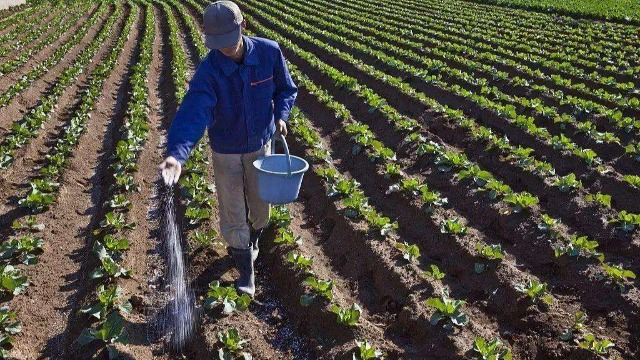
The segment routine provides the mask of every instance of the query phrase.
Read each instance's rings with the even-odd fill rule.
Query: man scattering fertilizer
[[[218,1],[206,7],[203,17],[207,48],[212,49],[202,61],[190,82],[188,90],[169,129],[167,145],[167,157],[159,166],[165,184],[170,186],[177,183],[184,162],[207,128],[213,153],[213,167],[219,201],[220,229],[241,275],[236,284],[239,290],[253,296],[255,292],[254,262],[258,255],[258,241],[269,220],[269,205],[258,196],[257,172],[252,163],[258,157],[270,153],[270,141],[274,134],[287,135],[287,120],[297,94],[297,88],[291,78],[279,45],[271,40],[243,35],[246,23],[238,6],[230,1]]]

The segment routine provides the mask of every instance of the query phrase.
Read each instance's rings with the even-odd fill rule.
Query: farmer
[[[252,296],[255,292],[254,262],[258,255],[258,241],[269,220],[269,205],[259,198],[257,184],[257,173],[252,163],[256,158],[270,153],[270,141],[274,134],[287,135],[287,121],[297,94],[297,88],[291,78],[280,47],[276,42],[262,38],[243,35],[246,23],[238,6],[231,1],[218,1],[207,6],[203,15],[206,47],[212,49],[202,61],[190,82],[188,91],[184,97],[169,129],[167,144],[167,157],[159,166],[164,182],[170,186],[177,182],[184,162],[207,128],[211,146],[213,151],[212,162],[219,202],[220,230],[236,263],[240,276],[236,284],[239,290]]]

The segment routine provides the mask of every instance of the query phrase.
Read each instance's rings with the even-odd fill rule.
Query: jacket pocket
[[[251,86],[256,86],[262,83],[269,81],[273,79],[273,75],[270,76],[260,80],[258,80],[251,82]]]
[[[271,98],[275,89],[275,85],[273,81],[273,75],[253,81],[250,84],[250,91],[252,98],[258,99],[263,98],[267,98],[267,97]]]

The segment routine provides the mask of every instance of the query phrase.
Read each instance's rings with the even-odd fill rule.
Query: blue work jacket
[[[297,87],[291,78],[279,45],[274,41],[262,38],[242,35],[246,49],[243,62],[239,64],[217,50],[211,50],[201,62],[189,84],[189,88],[173,120],[168,133],[167,147],[168,155],[175,157],[181,164],[185,162],[190,152],[200,139],[207,127],[212,150],[218,153],[235,154],[251,153],[258,150],[271,139],[275,131],[275,120],[280,119],[287,121],[297,94]]]

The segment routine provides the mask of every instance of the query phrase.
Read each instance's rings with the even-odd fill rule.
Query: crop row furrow
[[[341,6],[338,10],[350,9],[364,16],[363,22],[378,22],[385,26],[397,26],[393,33],[399,32],[409,39],[421,40],[425,39],[438,40],[449,43],[466,45],[478,51],[483,51],[501,61],[545,78],[553,84],[571,89],[576,91],[594,94],[614,102],[629,103],[621,99],[625,93],[632,95],[636,86],[631,80],[635,81],[634,75],[638,70],[629,70],[625,72],[625,79],[615,83],[622,71],[607,68],[607,74],[602,75],[597,72],[577,70],[564,58],[560,60],[549,60],[542,56],[530,53],[530,45],[523,45],[518,39],[512,40],[502,40],[494,33],[479,34],[470,23],[458,29],[450,24],[439,24],[431,21],[426,24],[422,22],[414,22],[407,24],[405,20],[408,15],[400,16],[403,11],[399,9],[392,11],[383,7],[367,10],[371,4],[354,2],[343,4],[338,0]],[[551,53],[557,53],[563,47],[556,47]],[[325,4],[324,7],[337,7],[337,4]],[[631,102],[631,106],[637,108],[636,99]],[[572,58],[577,55],[566,56]]]
[[[207,185],[207,177],[210,165],[206,153],[206,140],[202,139],[194,148],[184,165],[184,174],[179,181],[183,188],[183,195],[186,201],[185,216],[188,221],[189,229],[193,230],[201,225],[211,218],[217,202],[214,195],[213,187]],[[176,92],[175,97],[179,105],[188,89],[187,84],[187,54],[179,40],[178,36],[181,32],[175,16],[169,3],[178,7],[178,13],[185,18],[182,6],[173,1],[164,1],[159,3],[166,14],[171,30],[169,36],[172,54],[172,70]],[[200,58],[204,57],[207,51],[204,47],[202,39],[195,38],[201,42],[196,42]],[[195,31],[193,22],[186,22],[190,32]],[[202,236],[200,232],[195,231],[190,236]]]
[[[485,248],[483,242],[476,240],[474,244],[472,237],[483,238],[484,236],[477,237],[478,231],[466,226],[466,222],[463,217],[451,210],[445,211],[443,207],[447,203],[445,199],[427,183],[423,183],[419,176],[408,176],[403,168],[396,162],[396,155],[391,149],[384,147],[367,126],[351,119],[349,111],[342,105],[333,100],[330,94],[315,86],[312,82],[293,67],[292,73],[296,75],[298,80],[306,89],[329,107],[335,111],[335,117],[347,123],[339,128],[351,137],[355,143],[353,153],[365,151],[370,160],[379,164],[378,172],[393,181],[387,181],[389,190],[386,194],[398,191],[416,203],[422,203],[418,210],[425,211],[432,217],[433,225],[428,227],[436,231],[440,229],[443,233],[464,237],[464,245],[471,249],[478,248]],[[573,256],[582,256],[586,259],[593,256],[598,256],[603,263],[601,273],[606,274],[606,270],[609,265],[604,263],[604,256],[595,252],[597,242],[575,235],[570,236],[564,231],[559,231],[558,221],[554,219],[553,232],[549,232],[547,238],[549,245],[542,245],[541,250],[550,255],[556,252],[556,257],[566,254]],[[511,246],[509,240],[505,239],[501,241],[504,246],[504,254],[514,256],[518,261],[526,264],[533,265],[521,251],[516,247]],[[442,168],[447,166],[438,157],[453,156],[452,152],[443,151],[435,159],[437,166],[427,178],[438,178],[437,173],[442,173]],[[464,179],[482,171],[470,163],[465,170],[458,172],[458,178],[465,183]],[[591,291],[607,291],[605,282],[592,282],[590,286]],[[536,220],[543,224],[549,219],[553,220],[547,214],[536,215]],[[472,208],[474,204],[455,204],[455,199],[452,205],[456,208],[465,209]],[[567,275],[569,281],[563,285],[571,284],[576,274],[568,270]],[[473,259],[475,252],[467,248],[465,258]],[[590,249],[581,245],[585,241],[589,243]],[[536,227],[538,223],[534,222],[526,227]],[[549,278],[555,283],[558,278]],[[412,221],[408,219],[404,219],[408,224]],[[400,202],[392,201],[397,206]],[[593,303],[584,305],[592,307]],[[474,217],[479,214],[470,213]]]
[[[213,227],[218,225],[215,212],[216,203],[215,187],[210,183],[213,176],[208,158],[208,140],[205,135],[191,152],[183,167],[184,172],[180,180],[183,201],[180,206],[184,208],[184,223],[189,246],[196,245],[195,249],[190,248],[191,258],[197,261],[207,261],[207,270],[212,257],[212,252],[206,251],[201,253],[200,249],[212,244],[220,244],[221,240],[217,232]],[[204,46],[204,41],[194,20],[182,3],[170,0],[157,3],[164,11],[171,29],[168,34],[171,50],[185,65],[183,69],[178,69],[178,73],[189,74],[209,51]],[[264,305],[260,304],[250,312],[244,312],[238,316],[246,321],[258,323],[266,332],[250,335],[251,349],[256,348],[261,349],[262,356],[282,358],[283,354],[281,349],[274,345],[272,336],[267,329],[271,326],[260,312],[264,311]],[[210,275],[196,272],[192,275],[197,277],[192,284],[196,293],[206,295],[204,307],[208,308],[216,302],[215,294],[220,292],[235,291],[232,287],[219,285]],[[230,333],[229,325],[242,320],[235,318],[224,318],[208,324],[200,328],[204,332],[222,330],[217,334]],[[176,102],[180,103],[184,94],[188,91],[187,82],[175,82]],[[229,357],[228,349],[219,347],[211,342],[207,341],[192,349],[197,353],[191,356],[197,357],[198,351],[215,346]],[[249,302],[246,296],[238,300],[238,307],[243,309]],[[198,282],[207,278],[214,280],[208,284]],[[193,63],[191,70],[186,64]],[[226,251],[215,257],[224,256]],[[206,338],[207,334],[198,334]],[[182,214],[182,208],[177,211]],[[295,338],[296,334],[290,334]]]
[[[557,67],[549,66],[540,68],[540,64],[528,61],[529,55],[513,52],[509,46],[498,46],[485,43],[491,34],[480,36],[474,30],[464,29],[459,32],[452,31],[451,27],[444,25],[434,28],[421,23],[415,25],[407,24],[401,19],[393,20],[394,12],[389,13],[387,17],[381,18],[379,14],[389,10],[380,9],[364,17],[362,5],[358,7],[353,3],[339,4],[341,0],[336,3],[322,3],[321,8],[333,8],[343,16],[356,17],[358,21],[369,24],[374,29],[385,29],[387,33],[395,34],[399,30],[404,39],[423,42],[425,48],[434,48],[447,47],[448,52],[452,48],[464,58],[479,52],[484,62],[488,61],[507,67],[507,70],[514,69],[525,73],[538,81],[543,81],[556,91],[562,91],[568,93],[564,102],[589,111],[597,110],[613,117],[614,110],[605,111],[606,107],[601,104],[589,100],[599,100],[615,106],[626,107],[637,110],[638,106],[637,99],[629,98],[628,95],[633,95],[636,85],[628,82],[620,85],[624,88],[610,93],[607,89],[608,85],[590,82],[584,83],[577,82],[575,78],[558,75]],[[627,126],[634,124],[633,119],[626,118]],[[621,115],[615,115],[614,120],[622,123]],[[518,84],[524,84],[523,79],[513,79]],[[548,95],[560,96],[549,89]],[[376,35],[381,32],[373,30],[372,34]],[[545,90],[546,86],[539,89]],[[608,76],[601,79],[609,79]],[[586,100],[581,98],[586,96]]]
[[[479,25],[479,29],[504,30],[499,36],[514,39],[518,39],[516,35],[521,33],[535,43],[540,43],[552,48],[565,45],[584,55],[590,56],[597,61],[614,51],[630,56],[635,60],[639,56],[633,52],[633,47],[639,43],[633,35],[633,26],[626,26],[626,33],[612,33],[608,36],[604,36],[605,31],[601,30],[599,34],[595,31],[578,30],[568,26],[555,27],[549,20],[544,26],[536,27],[522,21],[514,20],[514,14],[500,16],[498,21],[493,21],[487,12],[479,12],[469,11],[468,8],[457,6],[452,4],[439,7],[427,2],[420,5],[424,11],[445,20],[466,25],[472,22]],[[389,4],[389,8],[399,9],[407,14],[415,14],[411,7],[405,7],[400,3]],[[594,56],[594,52],[601,57]],[[611,39],[618,40],[612,43]],[[596,22],[588,22],[592,25]],[[593,53],[587,53],[591,49]]]
[[[322,24],[338,30],[331,30],[333,35],[327,35],[327,31],[320,29],[315,31],[315,26],[306,27],[314,34],[343,42],[351,48],[362,52],[367,56],[382,60],[392,69],[400,69],[433,85],[448,88],[460,87],[459,82],[468,88],[458,90],[465,96],[485,105],[485,96],[496,100],[496,105],[512,106],[514,111],[534,114],[535,118],[530,116],[525,119],[520,119],[520,127],[531,127],[533,121],[542,119],[553,124],[556,119],[561,119],[564,123],[572,124],[574,128],[586,133],[591,140],[601,142],[607,140],[611,142],[610,146],[617,146],[613,142],[619,140],[611,133],[601,133],[596,130],[593,123],[577,121],[571,114],[561,114],[555,106],[545,106],[540,100],[536,101],[521,97],[507,95],[494,86],[488,86],[490,79],[486,78],[478,78],[476,74],[463,72],[457,69],[450,69],[446,64],[436,60],[425,58],[421,55],[412,52],[399,50],[393,45],[388,43],[382,43],[373,38],[351,30],[352,26],[344,25],[333,25],[337,22],[326,21],[319,17],[310,16],[307,23]],[[569,150],[575,150],[581,154],[586,152],[590,153],[589,149],[582,149],[562,133],[563,129],[556,129],[554,133],[548,132],[549,137],[562,138]],[[365,39],[367,44],[376,44],[376,47],[399,54],[403,59],[398,60],[374,49],[359,44]],[[287,12],[298,16],[301,20],[316,10],[305,8],[305,13],[290,9],[293,4],[289,3]],[[428,71],[419,69],[401,62],[403,60],[420,64],[428,68]],[[457,79],[457,83],[449,86],[442,78],[443,74],[451,78]],[[345,32],[350,34],[352,40],[338,36]],[[624,153],[624,148],[617,144],[618,153]],[[474,96],[474,92],[480,94]],[[381,36],[385,36],[383,32]]]
[[[7,106],[14,97],[28,88],[30,84],[37,80],[50,70],[50,68],[59,63],[71,50],[74,47],[81,43],[86,34],[86,30],[97,23],[104,10],[100,10],[88,21],[71,37],[63,44],[62,44],[48,57],[38,64],[30,71],[24,75],[15,83],[10,86],[4,93],[0,95],[0,108]],[[106,3],[103,3],[102,9],[110,6]]]
[[[372,151],[371,149],[373,159],[394,157],[393,152],[389,152],[388,148],[381,147],[380,143],[371,139],[367,141],[364,133],[354,135],[354,138],[360,139],[366,143],[371,144]],[[291,48],[291,44],[287,41],[281,38],[276,34],[267,30],[263,30],[262,32],[277,40],[282,44],[286,44],[286,48]],[[348,118],[349,114],[348,110],[332,107],[336,112],[336,117],[341,118],[345,117]],[[310,92],[322,99],[327,99],[331,96],[325,93],[320,93],[318,89],[309,89]],[[425,189],[428,196],[427,198],[434,199],[436,203],[438,200],[438,195],[428,190],[428,187],[420,187],[418,183],[418,188]],[[354,197],[350,203],[353,208],[354,206],[357,214],[358,198],[362,201],[362,197]],[[363,128],[353,123],[350,127],[358,129],[362,129]],[[259,27],[255,21],[251,21],[252,26]],[[417,191],[415,187],[411,188],[407,188],[411,191]],[[346,186],[342,182],[337,186]],[[307,82],[302,82],[306,85],[309,85],[308,80]],[[350,126],[347,126],[347,131],[349,131]],[[319,156],[321,158],[327,158],[325,153],[325,157]],[[247,19],[252,19],[248,16],[247,14]],[[361,142],[359,146],[363,146]],[[430,206],[434,206],[433,202]],[[410,179],[405,179],[409,182]]]
[[[39,19],[42,12],[43,13],[47,13],[52,10],[51,5],[44,2],[36,6],[30,7],[21,11],[15,13],[1,20],[0,21],[0,32],[16,24],[16,28],[26,23],[33,26],[33,23],[29,22],[35,19]],[[14,28],[7,33],[11,33]],[[12,39],[14,37],[8,37],[8,39]]]
[[[148,117],[149,107],[148,73],[152,58],[152,48],[155,35],[154,14],[149,3],[141,1],[143,16],[137,2],[128,2],[131,11],[123,28],[123,34],[115,48],[112,59],[117,59],[134,26],[138,24],[143,33],[136,46],[139,50],[128,80],[130,91],[125,117],[119,129],[118,141],[109,167],[113,177],[103,209],[104,214],[100,223],[93,233],[97,237],[92,250],[97,256],[100,265],[90,273],[90,279],[101,279],[96,288],[96,298],[89,304],[81,308],[80,312],[88,315],[94,321],[92,325],[84,329],[76,341],[80,347],[98,340],[112,359],[118,354],[114,344],[127,341],[124,329],[124,315],[132,310],[132,306],[125,298],[117,279],[131,276],[132,272],[121,265],[131,244],[128,238],[128,232],[136,227],[136,222],[128,222],[128,212],[132,205],[129,200],[133,192],[139,191],[140,186],[135,180],[139,155],[145,144],[149,131]]]
[[[31,44],[26,51],[22,51],[13,58],[0,64],[0,76],[8,74],[27,62],[31,58],[40,51],[53,43],[78,22],[85,14],[89,8],[90,4],[86,3],[83,7],[72,12],[70,8],[63,16],[59,16],[51,22],[46,23],[46,30],[53,29],[51,33],[47,35],[44,39],[34,42],[37,39],[42,35],[42,31],[35,31],[24,39],[24,44]],[[69,20],[65,17],[70,13],[74,15]]]
[[[334,53],[342,59],[354,64],[361,70],[371,73],[377,79],[396,87],[406,94],[416,98],[429,107],[445,114],[458,122],[462,122],[464,127],[471,131],[472,136],[488,140],[493,146],[507,152],[510,158],[522,168],[537,174],[554,186],[564,192],[578,191],[582,186],[576,176],[570,173],[564,176],[556,176],[556,172],[550,164],[537,160],[531,155],[532,150],[514,146],[507,140],[494,134],[489,129],[477,126],[473,120],[464,116],[461,111],[451,109],[442,105],[435,100],[429,98],[423,93],[418,93],[401,80],[383,73],[368,65],[356,60],[348,54],[322,43],[306,34],[299,34],[300,37]],[[288,31],[293,28],[276,20],[272,16],[261,12],[260,16],[271,19],[278,26]],[[349,85],[353,81],[346,77],[341,80],[343,85]],[[382,107],[387,102],[383,99],[373,99],[378,102],[378,107]],[[616,218],[617,213],[611,217]]]
[[[565,95],[565,90],[574,90],[563,86],[556,90],[540,83],[551,79],[549,76],[509,59],[500,60],[485,49],[481,52],[463,44],[466,39],[451,35],[449,31],[435,31],[429,36],[419,34],[411,29],[405,28],[400,31],[404,36],[393,35],[400,23],[387,24],[383,22],[367,17],[362,18],[362,11],[347,11],[345,6],[312,1],[301,7],[305,14],[322,14],[322,23],[328,23],[330,19],[340,18],[340,22],[330,22],[342,32],[361,38],[360,31],[370,35],[366,37],[370,43],[382,48],[389,48],[399,55],[410,58],[414,62],[423,64],[431,71],[445,70],[453,73],[454,77],[460,77],[458,68],[485,73],[486,81],[475,80],[475,84],[482,87],[478,92],[489,93],[491,89],[490,84],[503,81],[529,96],[529,91],[534,90],[541,93],[550,100],[559,105],[569,105],[577,115],[608,119],[614,128],[627,132],[632,131],[637,132],[640,127],[640,122],[629,116],[625,116],[618,108],[618,102],[605,100],[616,96],[602,97],[593,93],[585,94],[586,98],[569,94]],[[598,142],[607,141],[611,134],[597,132],[593,125],[586,122],[581,122],[580,129]],[[552,116],[553,123],[577,122],[570,112],[561,116],[554,111],[543,109],[546,116]],[[461,43],[443,42],[436,40],[433,36],[453,38]],[[509,66],[504,72],[486,63],[494,63]],[[424,54],[430,54],[441,60],[437,61],[422,58]],[[609,102],[616,106],[605,106],[596,101]],[[394,43],[392,44],[379,42],[378,37]],[[511,69],[518,69],[518,74],[510,76]],[[300,8],[301,4],[293,2],[290,6]],[[456,69],[446,69],[451,63]],[[411,38],[417,38],[420,42],[411,41]],[[547,81],[554,87],[556,82]],[[537,107],[544,107],[541,102]],[[307,5],[315,5],[312,9]],[[558,79],[561,85],[563,79]],[[406,52],[410,49],[415,52]],[[524,102],[520,98],[518,102]]]
[[[14,162],[16,152],[21,148],[30,143],[30,141],[38,135],[38,131],[51,116],[55,110],[58,99],[64,92],[66,88],[74,84],[80,74],[98,51],[102,44],[102,42],[109,34],[110,27],[114,24],[115,18],[112,14],[102,31],[74,60],[74,62],[64,69],[53,84],[48,90],[47,94],[40,100],[38,105],[25,114],[21,119],[14,121],[10,131],[0,145],[0,168],[5,170]],[[94,15],[94,19],[98,19],[106,9],[105,5]],[[91,26],[92,21],[89,21],[84,27]]]
[[[398,297],[402,310],[398,319],[401,324],[412,331],[415,338],[434,338],[432,327],[441,315],[444,320],[449,342],[440,340],[439,344],[451,344],[433,351],[430,355],[448,357],[441,352],[466,350],[471,347],[467,342],[471,336],[462,331],[450,329],[469,324],[470,330],[477,336],[492,338],[492,332],[474,322],[489,323],[484,314],[495,317],[499,326],[510,328],[512,339],[516,339],[519,331],[545,325],[531,318],[526,322],[513,322],[515,312],[526,311],[520,306],[515,305],[521,297],[516,290],[520,282],[525,289],[530,284],[543,284],[545,296],[551,295],[546,285],[535,278],[516,269],[510,257],[501,250],[497,252],[506,256],[504,261],[488,260],[474,250],[470,251],[474,244],[470,236],[435,235],[443,224],[461,223],[465,221],[451,217],[452,213],[437,210],[429,216],[436,222],[435,227],[428,223],[424,226],[437,237],[434,241],[424,239],[424,229],[419,236],[408,229],[413,218],[401,220],[399,226],[395,225],[395,230],[388,232],[380,228],[381,224],[394,224],[381,213],[370,214],[366,194],[368,187],[360,187],[356,179],[343,176],[331,164],[331,156],[327,149],[317,143],[318,136],[303,115],[294,114],[292,118],[292,129],[309,148],[307,154],[314,161],[314,172],[324,180],[328,196],[341,198],[340,213],[351,221],[367,223],[369,230],[363,230],[375,239],[379,231],[385,233],[386,240],[372,241],[370,246],[387,248],[398,247],[394,252],[395,264],[391,265],[392,272],[411,273],[400,278],[393,277],[382,280],[380,274],[389,262],[376,258],[377,264],[374,278]],[[470,302],[463,310],[464,301],[457,303],[455,313],[442,314],[438,310],[429,312],[422,309],[423,296],[436,295],[425,303],[430,307],[437,303],[455,302],[453,297],[466,296],[471,288],[472,293],[481,292],[497,288],[500,295],[491,301]],[[458,250],[445,254],[469,263],[453,264],[449,261],[436,260],[445,255],[436,249],[452,239]],[[481,263],[483,275],[473,275],[474,259],[480,259]],[[559,317],[554,311],[542,310],[539,317]],[[429,262],[420,257],[420,250],[428,249]],[[562,329],[544,329],[545,334],[559,333]],[[337,116],[345,116],[349,111],[336,109]],[[509,282],[497,278],[489,268],[493,269]],[[554,296],[556,302],[564,304],[567,299]],[[314,95],[326,99],[326,95],[309,90]],[[483,244],[482,249],[489,248],[494,249],[496,245]],[[532,296],[532,304],[540,303],[540,299]],[[568,309],[576,309],[575,305],[564,305]],[[416,293],[423,285],[427,288]],[[402,287],[411,284],[409,289]],[[468,229],[470,235],[474,230]],[[572,349],[564,349],[570,353]]]
[[[38,263],[34,255],[41,252],[44,241],[41,237],[37,237],[33,234],[44,229],[43,224],[37,224],[35,216],[28,216],[23,219],[16,219],[13,224],[15,234],[4,240],[3,244],[6,248],[13,247],[12,252],[23,259],[23,263]],[[32,191],[18,203],[28,208],[34,212],[42,212],[52,205],[55,198],[54,193],[60,185],[51,177],[44,176],[43,178],[35,179],[30,183]],[[88,121],[91,108],[90,96],[83,96],[83,104],[70,122],[65,129],[69,135],[65,140],[75,142],[82,133],[83,124],[76,122],[82,118]],[[116,9],[96,38],[100,45],[115,29],[114,25],[121,11],[120,6],[116,4]],[[100,71],[95,69],[90,86],[86,93],[88,95],[93,94],[93,100],[100,94],[100,88],[95,86],[101,84]],[[13,276],[15,288],[24,288],[28,285],[26,277],[16,277],[14,273],[7,271],[6,276],[9,277]],[[29,196],[34,201],[34,192],[38,188],[51,192],[40,198],[41,201],[29,202]],[[55,150],[63,151],[60,145],[65,141],[61,137]],[[59,164],[56,173],[60,174],[63,166]],[[109,66],[109,59],[105,59],[103,66]],[[118,46],[113,51],[112,56],[118,53]],[[51,161],[49,155],[46,155],[45,162]],[[109,72],[107,71],[101,74],[107,76]],[[51,165],[47,168],[51,170],[55,166]],[[121,39],[127,38],[122,34]],[[69,156],[68,149],[66,154],[61,154]],[[69,148],[73,145],[67,144]],[[46,172],[41,169],[42,173]]]
[[[55,21],[60,18],[65,16],[69,10],[65,11],[53,7],[48,9],[41,15],[44,19],[39,19],[35,17],[27,21],[24,21],[12,30],[4,35],[0,35],[0,56],[4,56],[13,50],[16,50],[22,47],[29,39],[29,35],[37,34],[41,34],[43,30],[43,25],[48,23],[48,21]]]

